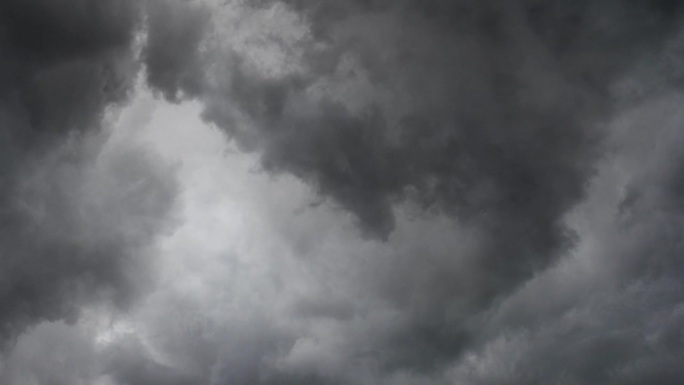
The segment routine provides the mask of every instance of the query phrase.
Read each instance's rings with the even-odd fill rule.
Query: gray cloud
[[[470,283],[477,287],[481,270],[458,255],[472,255],[468,248],[480,248],[479,234],[445,216],[411,219],[398,215],[397,228],[387,242],[362,241],[344,225],[339,213],[325,205],[291,216],[298,205],[297,183],[289,179],[274,182],[233,165],[242,161],[236,154],[214,165],[208,160],[189,169],[188,174],[208,166],[210,179],[220,179],[215,171],[231,170],[218,185],[194,192],[202,199],[188,201],[198,207],[176,241],[193,251],[172,248],[171,261],[194,271],[169,276],[145,308],[134,318],[156,353],[147,355],[147,361],[164,357],[168,373],[197,379],[195,383],[428,384],[526,384],[603,382],[613,384],[651,383],[674,384],[681,378],[681,269],[677,269],[680,227],[676,181],[681,145],[680,95],[671,92],[622,112],[609,122],[606,146],[613,152],[600,160],[584,201],[569,215],[568,226],[577,232],[577,247],[567,252],[564,258],[479,313],[461,303]],[[192,242],[206,222],[221,238],[204,245],[211,236]],[[232,185],[251,186],[246,194],[227,195]],[[252,219],[242,226],[240,215]],[[152,379],[158,369],[148,369]]]
[[[175,95],[186,74],[204,74],[200,80],[194,75],[185,93],[205,103],[204,118],[224,129],[243,149],[258,151],[264,169],[275,174],[290,173],[314,187],[322,195],[353,214],[364,234],[388,240],[396,225],[396,213],[403,204],[417,205],[424,214],[444,213],[459,222],[458,231],[473,231],[479,243],[467,250],[454,246],[421,258],[438,261],[433,269],[418,258],[421,248],[392,251],[391,274],[368,278],[380,286],[387,279],[386,296],[411,314],[389,339],[386,348],[399,353],[386,364],[426,369],[443,357],[447,360],[459,355],[470,343],[469,319],[504,297],[523,282],[551,265],[577,241],[563,219],[581,200],[603,150],[604,126],[621,100],[613,88],[643,60],[659,53],[679,26],[679,6],[669,2],[576,2],[571,5],[556,1],[516,2],[319,2],[295,1],[291,2],[261,2],[256,8],[228,2],[227,20],[217,8],[213,24],[206,24],[206,39],[196,39],[196,24],[177,23],[179,32],[188,29],[176,52],[195,52],[200,57],[168,61],[179,75],[161,83],[150,65],[153,86]],[[185,7],[188,13],[202,14],[202,8],[172,2],[169,7]],[[154,63],[163,51],[149,50],[148,63]],[[150,47],[165,46],[165,40],[151,37]],[[241,15],[231,19],[230,11]]]
[[[82,302],[95,297],[102,297],[119,306],[125,305],[146,280],[144,273],[147,263],[141,256],[146,245],[159,229],[166,227],[164,217],[171,207],[175,189],[173,181],[166,174],[169,170],[161,167],[139,151],[131,150],[100,155],[99,159],[91,159],[92,154],[83,154],[77,140],[76,147],[64,146],[23,172],[8,203],[13,210],[13,215],[3,235],[4,268],[1,300],[3,321],[2,334],[4,338],[11,337],[33,322],[44,320],[75,319]]]
[[[356,1],[44,1],[35,0],[0,4],[0,46],[6,53],[0,61],[0,111],[3,184],[0,189],[3,237],[0,294],[0,338],[18,342],[4,357],[0,377],[6,382],[136,384],[416,384],[679,383],[683,374],[677,364],[682,359],[681,168],[681,5],[673,1]],[[198,105],[205,123],[218,127],[238,148],[254,155],[267,175],[250,176],[241,154],[226,158],[204,153],[219,136],[202,137],[204,128],[175,137],[172,130],[152,133],[152,140],[180,159],[184,222],[162,242],[159,266],[146,248],[167,224],[177,191],[172,172],[148,148],[117,144],[99,132],[108,107],[124,103],[140,70],[148,88],[171,102]],[[97,308],[131,329],[98,345],[103,327],[89,330],[82,309],[102,303],[128,309],[122,314]],[[49,353],[63,345],[66,366],[54,365]],[[313,205],[307,187],[319,197]]]
[[[580,231],[588,247],[578,249],[575,256],[511,297],[509,301],[494,311],[485,333],[490,340],[480,352],[461,361],[454,371],[455,378],[465,383],[588,383],[631,384],[642,383],[673,384],[680,381],[682,374],[678,364],[682,354],[681,309],[682,305],[681,268],[678,261],[681,249],[678,233],[681,228],[677,170],[681,161],[681,114],[677,111],[682,95],[668,94],[649,101],[619,116],[612,124],[613,134],[610,142],[620,150],[602,163],[598,177],[594,181],[589,198],[576,213],[582,219]]]
[[[46,320],[75,320],[83,303],[96,299],[105,299],[118,306],[125,305],[144,282],[145,263],[139,257],[149,241],[164,224],[164,218],[172,205],[175,188],[172,174],[141,149],[119,149],[106,145],[107,135],[100,132],[107,108],[124,102],[136,76],[135,37],[141,18],[140,6],[134,1],[9,1],[0,3],[0,151],[2,155],[0,193],[0,256],[0,340],[4,347],[28,327]]]
[[[71,384],[78,385],[92,383],[97,376],[97,359],[95,354],[96,350],[90,334],[77,329],[72,328],[60,323],[53,324],[43,324],[34,329],[21,339],[4,361],[4,370],[0,370],[0,378],[3,383],[11,385],[20,384],[47,384],[64,385]]]

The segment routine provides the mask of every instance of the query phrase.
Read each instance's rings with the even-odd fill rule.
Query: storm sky
[[[0,0],[0,385],[524,385],[635,384],[672,385],[684,383],[684,123],[684,3],[671,0]]]

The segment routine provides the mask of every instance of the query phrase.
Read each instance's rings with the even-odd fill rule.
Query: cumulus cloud
[[[175,189],[172,174],[141,149],[106,146],[108,134],[100,132],[108,108],[124,101],[136,77],[135,34],[142,16],[135,1],[10,1],[0,4],[0,47],[3,53],[0,63],[0,150],[2,154],[0,196],[2,236],[0,287],[0,342],[10,342],[28,327],[45,320],[75,319],[83,302],[102,297],[123,306],[141,283],[143,264],[137,256],[160,227],[172,204]]]
[[[398,302],[407,302],[412,315],[395,343],[456,355],[469,344],[468,320],[569,251],[576,238],[564,222],[565,215],[580,202],[604,149],[605,125],[623,97],[614,89],[640,62],[659,54],[679,27],[678,5],[669,3],[580,2],[569,6],[558,2],[344,2],[297,2],[226,3],[215,9],[215,15],[195,49],[183,51],[199,53],[199,59],[183,59],[182,73],[193,73],[192,64],[204,64],[203,78],[185,93],[205,103],[204,118],[222,128],[241,148],[257,150],[266,171],[293,174],[357,218],[364,233],[388,241],[396,226],[396,212],[405,204],[417,206],[416,213],[455,218],[453,233],[468,234],[468,242],[444,232],[459,243],[427,251],[437,266],[433,269],[416,257],[423,249],[412,244],[391,252],[393,282],[380,289]],[[176,83],[156,84],[161,90],[178,88]],[[200,13],[201,6],[171,5]],[[382,277],[369,280],[383,286]]]
[[[17,342],[6,350],[0,377],[7,383],[190,384],[482,384],[679,383],[684,375],[676,365],[682,359],[681,150],[682,9],[678,2],[521,0],[517,1],[213,1],[31,1],[0,4],[0,46],[8,53],[0,61],[0,114],[4,183],[0,188],[3,235],[0,299],[0,338]],[[174,212],[174,231],[163,233]],[[52,350],[60,348],[64,359],[55,360]],[[128,102],[117,123],[113,115]]]
[[[582,2],[571,5],[549,2],[335,2],[277,2],[204,4],[167,2],[163,28],[153,16],[147,58],[150,83],[173,100],[180,91],[205,103],[204,118],[222,128],[244,149],[258,150],[265,170],[275,173],[290,173],[312,185],[320,194],[354,215],[364,234],[386,240],[395,227],[395,209],[406,201],[425,213],[444,213],[485,234],[481,247],[473,250],[486,277],[470,295],[474,306],[488,302],[557,259],[573,242],[572,234],[563,223],[563,216],[579,202],[601,152],[602,125],[616,103],[614,84],[640,60],[656,53],[678,26],[677,6],[669,3]],[[184,37],[171,47],[165,27]],[[207,18],[207,9],[213,9],[213,17]],[[193,15],[179,20],[177,14]]]
[[[681,114],[677,111],[681,94],[669,94],[650,101],[622,114],[611,124],[613,132],[611,143],[621,150],[603,162],[588,199],[574,214],[585,244],[561,265],[531,282],[494,311],[485,332],[487,342],[478,353],[469,355],[458,363],[451,374],[454,381],[468,383],[588,383],[631,384],[642,383],[673,384],[679,382],[682,374],[677,363],[681,355],[681,318],[682,297],[679,235],[681,228],[677,189],[678,165],[681,161]],[[648,139],[642,134],[649,129]]]

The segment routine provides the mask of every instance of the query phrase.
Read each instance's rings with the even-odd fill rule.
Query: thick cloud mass
[[[684,381],[682,264],[682,106],[683,8],[679,1],[443,0],[253,0],[4,0],[0,5],[0,341],[4,343],[0,382],[11,384],[536,384],[676,384]],[[173,218],[176,231],[164,233]]]
[[[109,105],[123,101],[135,77],[136,64],[132,45],[136,26],[141,16],[135,1],[19,1],[9,0],[0,3],[0,150],[2,160],[0,167],[0,225],[2,230],[0,256],[0,341],[5,343],[30,326],[43,320],[74,319],[82,302],[102,295],[120,305],[125,304],[143,277],[139,269],[145,264],[136,261],[136,256],[155,232],[172,203],[174,188],[171,175],[165,175],[152,157],[133,149],[104,151],[103,134],[97,133]]]
[[[266,171],[292,173],[357,217],[361,229],[368,235],[386,240],[395,228],[395,212],[402,203],[417,205],[422,213],[445,213],[480,234],[481,243],[466,254],[454,252],[453,258],[472,259],[480,279],[470,279],[467,292],[456,283],[443,288],[443,301],[459,298],[464,310],[477,311],[554,261],[573,244],[573,236],[563,223],[564,215],[580,201],[602,150],[603,126],[618,100],[612,88],[640,58],[657,53],[679,25],[679,6],[669,3],[623,2],[464,2],[317,2],[289,2],[262,2],[254,8],[232,3],[222,5],[241,16],[222,18],[220,11],[205,31],[205,40],[197,31],[205,9],[185,3],[168,3],[167,15],[189,13],[190,18],[164,17],[173,23],[171,27],[152,17],[147,62],[151,84],[173,99],[181,92],[205,102],[205,118],[223,128],[242,148],[259,150]],[[168,35],[163,28],[179,31],[178,50],[169,55]],[[433,312],[444,305],[436,300]],[[459,350],[449,342],[447,350]]]

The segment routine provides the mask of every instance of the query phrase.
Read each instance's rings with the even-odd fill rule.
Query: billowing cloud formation
[[[4,355],[0,379],[6,383],[187,384],[473,384],[680,383],[684,376],[678,364],[682,359],[681,162],[682,8],[675,1],[326,1],[35,1],[1,4],[2,77],[3,173],[9,177],[2,187],[3,267],[0,301],[1,338],[18,340]],[[136,78],[146,83],[139,87],[175,105],[142,93],[108,136],[96,129],[108,126],[107,110],[126,102]],[[168,161],[177,162],[182,220],[174,232],[159,238],[177,194]],[[128,305],[123,313],[100,304]]]
[[[210,19],[204,6],[173,1],[152,14],[146,59],[149,83],[173,100],[183,94],[205,103],[204,118],[225,130],[244,149],[258,150],[265,170],[292,173],[356,216],[363,232],[386,240],[395,227],[395,211],[403,204],[417,205],[419,213],[442,213],[456,219],[479,238],[479,244],[466,251],[451,250],[451,258],[470,261],[477,274],[454,274],[455,283],[442,287],[444,300],[459,298],[463,312],[477,311],[554,261],[573,244],[573,233],[563,224],[564,215],[581,200],[602,149],[603,126],[621,97],[613,90],[641,59],[657,54],[679,26],[679,7],[673,3],[607,2],[577,2],[570,5],[552,1],[524,2],[317,2],[261,2],[256,7],[232,1],[216,7]],[[433,311],[444,306],[436,300]]]
[[[0,3],[0,148],[2,181],[0,185],[1,262],[0,269],[0,342],[9,342],[28,327],[45,320],[75,319],[83,302],[103,297],[118,305],[126,304],[142,281],[144,264],[137,256],[160,227],[172,203],[175,189],[172,175],[141,149],[117,149],[105,144],[107,134],[99,133],[108,106],[124,101],[135,78],[137,65],[133,44],[141,16],[138,5],[131,1],[9,1]]]
[[[578,245],[558,262],[486,310],[463,315],[459,301],[468,301],[449,292],[478,270],[453,256],[479,245],[469,232],[445,217],[409,219],[399,214],[396,231],[387,242],[362,241],[337,211],[324,205],[292,215],[312,198],[304,185],[287,177],[275,182],[250,171],[255,161],[238,153],[226,157],[219,135],[190,118],[199,108],[166,109],[144,138],[157,142],[165,157],[181,153],[185,162],[179,177],[187,183],[183,200],[185,223],[160,246],[166,257],[158,286],[134,312],[105,328],[104,347],[92,347],[95,359],[79,370],[104,384],[190,383],[436,384],[561,383],[677,383],[681,378],[681,266],[677,266],[680,225],[677,203],[677,166],[681,152],[681,94],[667,94],[630,108],[609,122],[607,144],[615,154],[600,161],[584,202],[571,213],[567,224],[578,233]],[[65,345],[76,344],[91,328],[86,322]],[[43,326],[19,341],[22,346],[43,333]],[[36,364],[52,358],[37,354],[23,359]],[[17,377],[32,370],[15,365],[13,375]],[[54,373],[64,373],[56,363]]]

